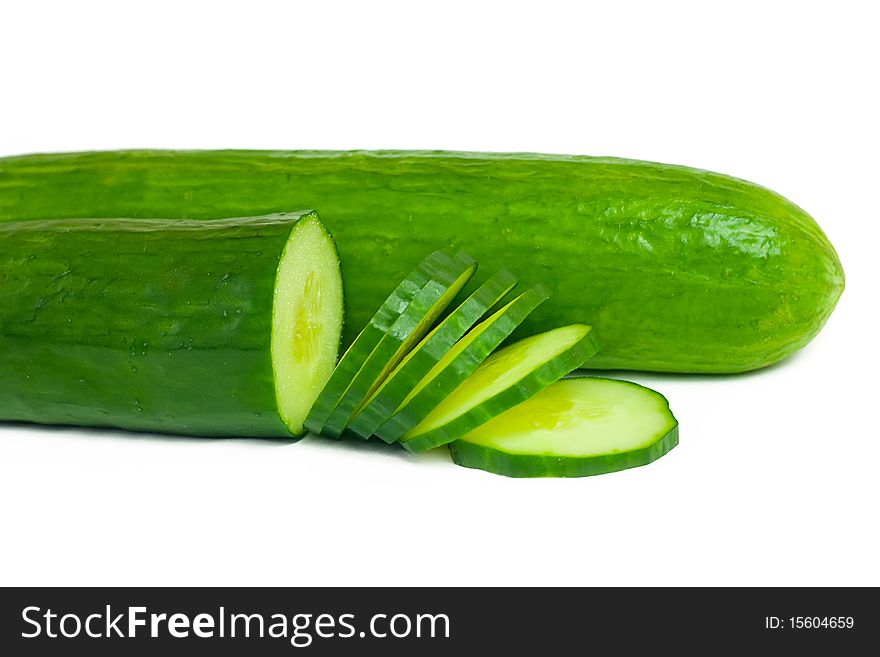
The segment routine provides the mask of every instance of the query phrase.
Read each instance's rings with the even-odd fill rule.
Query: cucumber
[[[439,273],[431,278],[400,314],[398,318],[369,355],[326,421],[320,434],[338,438],[361,405],[408,352],[431,328],[439,316],[453,300],[474,273],[477,264],[465,254],[460,254],[453,260],[453,265],[447,272]]]
[[[523,339],[494,353],[425,418],[402,437],[400,442],[408,451],[421,452],[451,442],[512,407],[522,402],[573,370],[581,366],[598,351],[599,343],[594,330],[590,326],[577,324],[558,328],[542,334]]]
[[[443,357],[474,323],[507,294],[517,283],[516,277],[505,269],[488,279],[434,329],[413,349],[404,358],[375,391],[349,425],[350,431],[367,439],[391,416],[412,389]]]
[[[204,152],[132,151],[29,156],[0,159],[0,220],[76,217],[122,217],[214,218],[316,207],[338,243],[347,295],[347,322],[342,344],[349,345],[395,283],[431,249],[464,249],[491,271],[512,265],[525,283],[543,282],[554,292],[554,303],[531,315],[520,331],[524,335],[583,320],[595,326],[605,345],[590,367],[685,372],[738,372],[762,367],[783,359],[810,341],[825,323],[844,288],[844,274],[834,249],[809,215],[779,195],[751,183],[700,170],[628,160],[574,156],[432,152]]]
[[[409,274],[400,281],[381,305],[345,352],[329,378],[306,418],[305,427],[313,433],[321,433],[328,418],[371,353],[390,329],[402,312],[433,276],[449,272],[453,267],[453,260],[441,252],[435,251],[422,260]]]
[[[342,283],[334,243],[313,212],[262,217],[200,221],[77,219],[0,224],[0,290],[0,419],[52,424],[107,426],[135,430],[209,436],[286,436],[302,434],[304,418],[334,366],[342,324]]]
[[[541,286],[537,286],[520,295],[471,330],[452,347],[408,392],[392,416],[376,430],[376,434],[387,443],[395,442],[421,421],[457,388],[526,318],[537,307],[549,298],[549,293]]]
[[[665,398],[655,391],[627,381],[590,377],[573,377],[556,382],[522,403],[497,416],[451,443],[449,447],[454,462],[460,465],[512,477],[579,477],[607,473],[645,465],[663,456],[678,444],[678,424]]]

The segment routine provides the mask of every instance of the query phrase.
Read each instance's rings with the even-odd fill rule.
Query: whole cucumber
[[[788,200],[755,184],[702,170],[636,161],[578,156],[436,152],[368,152],[130,151],[27,156],[0,159],[0,220],[87,217],[158,217],[200,219],[316,208],[338,243],[345,285],[348,320],[342,343],[348,344],[397,282],[431,249],[463,250],[473,255],[487,271],[510,267],[525,283],[545,283],[554,296],[525,323],[518,336],[570,323],[593,324],[605,344],[590,367],[685,372],[739,372],[774,364],[808,343],[824,325],[844,288],[844,274],[833,247],[811,217]]]

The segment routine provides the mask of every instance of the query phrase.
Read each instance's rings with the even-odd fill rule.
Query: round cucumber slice
[[[452,267],[437,271],[400,314],[366,359],[324,424],[320,434],[338,438],[365,401],[412,348],[431,328],[443,312],[472,276],[477,266],[474,260],[464,254],[459,254],[454,258]]]
[[[575,377],[558,381],[522,403],[493,418],[450,444],[449,448],[454,462],[460,465],[512,477],[580,477],[607,473],[645,465],[663,456],[678,444],[678,422],[670,410],[667,400],[658,392],[631,382],[597,377]]]
[[[591,326],[576,324],[559,328],[521,340],[494,353],[483,363],[437,407],[400,439],[403,446],[412,452],[422,452],[457,439],[507,410],[519,404],[581,365],[598,351],[599,341]]]
[[[350,423],[348,429],[361,437],[368,438],[391,416],[413,388],[443,357],[454,345],[483,315],[506,295],[517,283],[516,277],[508,271],[502,270],[488,279],[424,338],[413,350],[408,353],[369,398],[359,413]]]
[[[409,392],[391,417],[376,430],[376,434],[387,443],[395,442],[425,418],[486,360],[497,347],[525,320],[534,309],[549,298],[549,293],[543,286],[536,286],[520,295],[472,329],[451,348]]]
[[[447,271],[453,267],[453,259],[439,251],[435,251],[426,257],[389,295],[339,361],[311,408],[304,423],[306,429],[314,433],[320,433],[334,408],[366,360],[380,341],[410,302],[432,277],[440,271]]]

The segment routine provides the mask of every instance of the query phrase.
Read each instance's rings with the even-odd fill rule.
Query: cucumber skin
[[[28,156],[0,159],[0,220],[87,216],[201,218],[254,215],[315,206],[339,245],[348,315],[342,344],[349,345],[390,290],[430,249],[465,249],[489,270],[512,266],[525,284],[543,282],[553,290],[554,302],[528,318],[517,338],[569,323],[591,323],[603,338],[604,350],[589,363],[591,368],[720,373],[747,371],[775,363],[807,344],[824,325],[844,288],[844,274],[834,249],[815,222],[797,206],[763,187],[722,175],[682,167],[627,160],[573,156],[431,152],[132,151]]]
[[[50,424],[106,426],[142,431],[211,436],[291,437],[278,412],[270,347],[276,270],[286,241],[303,212],[285,216],[203,222],[153,221],[60,220],[0,225],[0,291],[0,415],[1,419]]]
[[[609,473],[646,465],[662,457],[679,444],[679,427],[677,425],[659,440],[644,448],[620,454],[604,455],[586,459],[580,459],[575,457],[539,456],[524,454],[510,454],[458,439],[448,445],[452,459],[456,464],[465,467],[483,470],[494,474],[518,478],[557,477],[583,477]]]

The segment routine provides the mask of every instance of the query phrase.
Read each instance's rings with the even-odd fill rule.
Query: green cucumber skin
[[[572,156],[430,152],[131,151],[26,156],[0,159],[0,220],[66,217],[141,217],[206,218],[254,215],[314,206],[338,243],[346,295],[348,321],[342,343],[349,344],[391,288],[431,249],[465,249],[489,270],[514,266],[524,283],[544,282],[554,291],[554,302],[530,317],[518,335],[540,332],[565,323],[589,322],[603,336],[604,350],[591,361],[591,368],[720,373],[751,370],[775,363],[807,344],[824,325],[844,288],[844,274],[835,251],[816,223],[802,209],[765,188],[723,175],[683,167],[619,159]]]
[[[677,425],[658,441],[644,448],[619,454],[597,456],[589,459],[581,459],[573,457],[541,456],[522,454],[511,454],[458,439],[448,445],[452,459],[459,466],[483,470],[495,474],[517,478],[558,477],[581,477],[605,474],[646,465],[662,457],[679,443],[679,427]]]
[[[600,350],[601,343],[596,331],[592,329],[583,338],[570,348],[539,367],[509,388],[484,401],[446,424],[399,442],[409,452],[420,453],[453,442],[470,431],[532,396],[574,370],[580,367]]]
[[[0,224],[0,291],[0,415],[1,419],[49,424],[105,426],[144,431],[211,436],[291,437],[278,412],[270,347],[276,270],[286,242],[302,212],[284,216],[203,222],[161,221],[56,220]]]
[[[519,327],[535,309],[550,298],[550,293],[542,285],[537,285],[516,298],[506,313],[500,317],[490,326],[432,381],[376,430],[376,434],[380,439],[389,444],[399,441],[404,434],[414,427],[448,396],[489,357],[494,350]]]
[[[406,365],[372,402],[365,406],[347,427],[354,433],[364,438],[369,438],[391,417],[413,387],[413,382],[419,382],[469,329],[511,290],[516,286],[518,280],[510,271],[502,270],[488,279],[444,320],[444,330],[435,334],[425,342],[423,347],[414,353]]]

